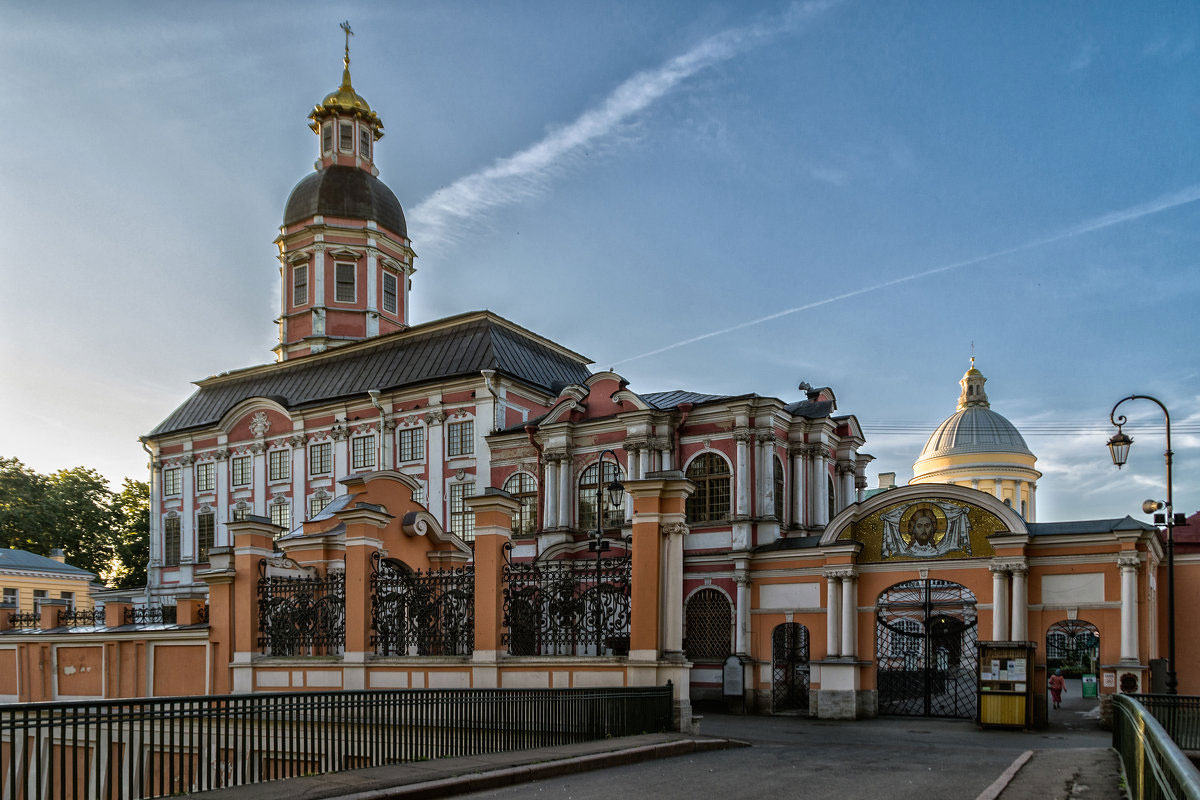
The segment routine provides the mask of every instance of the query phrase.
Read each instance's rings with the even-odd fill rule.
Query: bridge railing
[[[1117,694],[1113,698],[1113,744],[1122,760],[1131,800],[1200,800],[1200,773],[1152,712],[1134,696]]]
[[[1200,751],[1200,696],[1156,694],[1138,694],[1131,696],[1153,715],[1176,744],[1185,751]]]

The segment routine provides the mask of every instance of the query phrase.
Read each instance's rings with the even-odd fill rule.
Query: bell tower
[[[315,171],[299,182],[289,195],[278,239],[281,282],[281,310],[276,358],[282,361],[408,327],[408,300],[415,260],[402,207],[393,192],[378,177],[375,147],[383,135],[383,122],[351,85],[349,40],[353,33],[348,22],[344,22],[345,48],[341,85],[314,107],[308,118],[319,145]]]

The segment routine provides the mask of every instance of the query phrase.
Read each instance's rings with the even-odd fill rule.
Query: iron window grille
[[[334,499],[330,496],[316,496],[309,499],[309,515],[310,519],[320,514],[326,506]]]
[[[511,562],[512,544],[507,542],[503,548],[506,562],[502,569],[503,591],[503,630],[500,641],[513,656],[555,655],[562,656],[629,655],[631,562],[628,553],[600,560]]]
[[[215,465],[212,461],[195,464],[196,492],[210,492],[215,490]]]
[[[378,551],[372,554],[370,582],[372,625],[371,644],[377,654],[387,656],[454,656],[469,655],[473,652],[474,634],[474,566],[467,566],[450,569],[413,570],[401,562],[381,557]]]
[[[399,430],[399,443],[400,461],[405,462],[423,459],[425,454],[425,430],[421,427],[403,429]]]
[[[356,263],[338,262],[335,265],[335,302],[352,303],[356,301]]]
[[[242,456],[231,459],[231,481],[232,485],[237,486],[247,485],[251,483],[251,458],[248,456]]]
[[[291,476],[291,450],[283,449],[269,451],[269,481],[276,481],[288,480]]]
[[[262,654],[274,656],[302,656],[339,655],[343,652],[345,640],[345,574],[339,571],[331,571],[323,577],[267,576],[267,561],[259,560],[258,595],[259,599],[258,646]]]
[[[596,486],[599,463],[592,463],[581,473],[578,483],[579,525],[581,530],[594,530],[596,526],[596,513],[595,506],[597,498]],[[608,530],[619,528],[625,524],[624,499],[621,505],[614,507],[610,504],[606,491],[602,495],[604,506],[603,529]],[[603,462],[602,484],[606,486],[622,479],[622,470],[616,463],[607,460]]]
[[[724,594],[715,588],[706,588],[698,591],[689,598],[685,611],[685,634],[684,649],[689,661],[723,661],[732,653],[733,617],[733,607]]]
[[[371,435],[359,436],[351,438],[351,459],[352,469],[359,470],[375,467],[375,435]]]
[[[697,490],[686,500],[686,518],[689,523],[718,521],[730,518],[731,476],[727,462],[719,455],[710,452],[700,454],[689,465],[686,473],[687,477],[697,485]]]
[[[182,494],[182,477],[180,468],[172,468],[163,470],[163,475],[164,495],[169,496]]]
[[[460,422],[447,424],[448,454],[451,457],[469,455],[474,452],[473,444],[473,420],[468,420]]]
[[[215,544],[215,513],[200,513],[197,518],[197,537],[198,561],[206,563],[209,561],[209,551]]]
[[[325,475],[332,472],[332,444],[328,442],[312,444],[309,449],[309,473],[314,476],[319,475]]]
[[[181,534],[181,519],[177,517],[169,517],[164,520],[164,565],[169,566],[177,566],[180,562]]]
[[[305,305],[308,301],[308,269],[306,264],[293,266],[293,306],[300,306]]]
[[[270,517],[272,524],[284,529],[285,533],[290,530],[291,522],[290,506],[285,503],[273,503],[270,507]]]
[[[388,272],[383,272],[383,311],[394,314],[398,312],[398,287],[397,276]]]
[[[475,495],[475,482],[459,482],[450,484],[449,490],[450,510],[450,525],[451,531],[458,535],[463,541],[474,541],[474,512],[465,506],[464,499]]]
[[[513,518],[513,533],[517,535],[532,534],[535,530],[536,520],[537,487],[535,477],[526,472],[518,472],[507,478],[503,488],[520,504],[517,513]]]

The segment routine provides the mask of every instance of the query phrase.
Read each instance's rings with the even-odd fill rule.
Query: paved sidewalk
[[[319,800],[323,798],[341,798],[345,800],[373,800],[385,798],[440,798],[605,768],[676,756],[744,746],[742,742],[714,737],[668,733],[642,735],[553,747],[469,757],[441,759],[265,782],[192,795],[213,800]]]
[[[1061,748],[1036,750],[1007,786],[998,796],[998,800],[1025,800],[1030,797],[1042,800],[1125,800],[1125,794],[1121,787],[1121,765],[1116,751],[1110,748]]]

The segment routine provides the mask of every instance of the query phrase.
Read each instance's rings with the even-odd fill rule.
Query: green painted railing
[[[1147,707],[1131,696],[1118,694],[1113,697],[1113,745],[1121,757],[1131,800],[1200,800],[1200,773]]]

